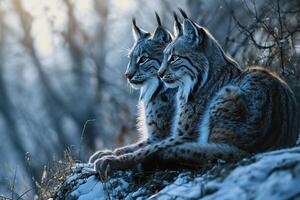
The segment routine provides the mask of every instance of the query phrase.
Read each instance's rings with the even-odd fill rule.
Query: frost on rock
[[[236,199],[240,200],[247,199],[292,199],[300,197],[300,146],[292,148],[280,150],[256,155],[250,158],[245,159],[236,164],[217,164],[210,169],[204,172],[198,172],[185,170],[181,171],[160,171],[144,173],[128,172],[118,172],[106,181],[102,181],[97,174],[83,168],[80,170],[74,170],[73,173],[60,188],[56,195],[55,199],[124,199],[128,200],[133,199],[157,199],[161,200],[178,199],[197,199],[202,198],[206,200],[219,199]]]

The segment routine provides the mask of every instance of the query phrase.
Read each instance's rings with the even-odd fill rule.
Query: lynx
[[[178,88],[176,105],[177,104],[176,116],[172,128],[171,136],[151,146],[147,146],[132,153],[122,155],[115,159],[105,158],[98,163],[98,169],[101,173],[107,170],[111,172],[120,169],[126,169],[146,159],[158,151],[164,159],[174,159],[178,162],[188,162],[196,164],[200,164],[210,160],[222,159],[226,161],[238,160],[246,155],[291,146],[296,143],[299,118],[295,96],[286,83],[277,76],[267,70],[257,67],[249,68],[243,71],[239,68],[238,64],[225,53],[209,31],[193,22],[182,11],[184,18],[183,25],[176,22],[176,38],[165,48],[163,61],[158,73],[166,86],[170,88]]]
[[[117,156],[133,152],[138,149],[152,144],[165,138],[170,135],[172,120],[175,110],[175,99],[176,89],[170,89],[166,88],[160,79],[156,75],[161,63],[163,56],[163,51],[167,44],[171,42],[171,35],[162,25],[159,15],[156,12],[156,18],[158,26],[153,34],[144,31],[137,26],[134,18],[133,21],[133,34],[136,42],[129,53],[129,63],[125,74],[130,85],[134,88],[140,90],[139,118],[142,135],[146,135],[147,138],[135,144],[119,148],[112,152],[108,150],[100,151],[97,152],[90,157],[89,162],[93,163],[98,159],[104,156],[113,155]]]

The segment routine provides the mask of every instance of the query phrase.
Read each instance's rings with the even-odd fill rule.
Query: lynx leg
[[[141,141],[134,144],[133,144],[119,148],[115,149],[114,151],[106,150],[102,150],[98,151],[92,155],[89,159],[89,163],[94,163],[96,160],[101,158],[105,156],[113,156],[111,155],[119,156],[124,154],[131,153],[137,150],[153,143],[157,140],[156,139],[148,138],[147,140]]]
[[[239,160],[248,155],[243,151],[232,145],[214,143],[200,144],[193,142],[188,142],[190,143],[185,143],[177,146],[166,149],[158,155],[162,158],[160,159],[174,161],[180,165],[192,167],[198,167],[194,165],[199,165],[208,163],[208,161],[213,162],[220,160],[223,160],[227,162],[234,162]]]
[[[151,145],[146,146],[143,148],[141,148],[136,151],[118,156],[105,156],[95,161],[95,170],[101,173],[101,174],[105,174],[109,168],[110,173],[112,173],[117,170],[124,170],[129,169],[136,164],[141,162],[146,159],[151,155],[155,154],[161,150],[174,146],[184,143],[186,139],[187,138],[178,136],[176,137],[171,137],[155,143]]]
[[[131,153],[139,149],[140,148],[142,148],[155,142],[156,142],[156,139],[148,138],[147,140],[138,142],[134,144],[119,148],[116,149],[112,152],[117,156],[119,156],[124,154]]]

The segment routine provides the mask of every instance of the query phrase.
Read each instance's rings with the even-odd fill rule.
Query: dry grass
[[[60,187],[71,173],[71,168],[74,164],[75,162],[67,149],[64,153],[64,158],[63,160],[53,161],[48,166],[44,166],[43,174],[40,182],[36,181],[35,184],[37,188],[38,194],[38,198],[36,199],[40,200],[47,199],[55,196],[56,192],[58,191]]]

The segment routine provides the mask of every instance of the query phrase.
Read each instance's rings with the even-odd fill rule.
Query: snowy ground
[[[287,149],[260,154],[248,159],[246,159],[235,165],[230,165],[216,166],[204,173],[185,171],[180,172],[168,171],[160,171],[147,175],[137,175],[131,172],[119,172],[112,178],[105,182],[101,182],[97,176],[88,171],[77,168],[60,189],[57,195],[56,199],[70,199],[91,200],[95,199],[99,200],[104,199],[136,199],[140,200],[147,199],[157,199],[161,200],[178,199],[197,199],[201,198],[206,199],[236,199],[240,200],[247,199],[269,199],[276,200],[300,198],[300,147],[296,147]]]

